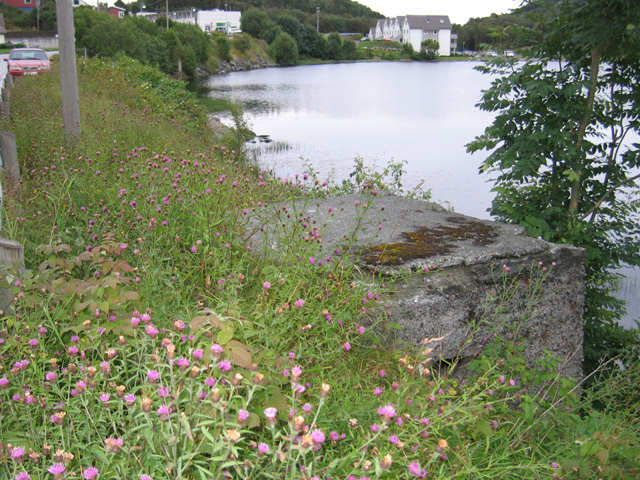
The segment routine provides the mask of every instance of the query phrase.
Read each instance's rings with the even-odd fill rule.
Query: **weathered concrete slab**
[[[348,195],[337,197],[274,205],[253,218],[254,235],[249,239],[254,246],[280,251],[302,243],[317,257],[335,255],[336,249],[351,256],[363,270],[377,273],[364,278],[402,278],[395,283],[396,292],[386,299],[385,314],[401,327],[394,340],[420,347],[424,339],[444,336],[435,353],[444,359],[474,356],[498,334],[508,337],[516,334],[522,337],[527,345],[525,356],[530,361],[540,358],[548,351],[561,359],[564,375],[581,377],[584,293],[584,249],[554,244],[526,236],[522,227],[481,220],[446,211],[431,203],[392,196]]]

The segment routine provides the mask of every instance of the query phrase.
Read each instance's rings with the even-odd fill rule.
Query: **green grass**
[[[387,350],[377,332],[392,327],[381,312],[392,285],[374,286],[363,283],[350,259],[320,255],[313,228],[302,220],[280,235],[281,251],[256,251],[245,241],[253,227],[248,218],[277,203],[282,214],[298,218],[299,211],[281,209],[281,204],[342,191],[360,191],[366,199],[401,168],[399,164],[377,174],[357,166],[357,185],[326,186],[312,171],[287,181],[270,176],[209,135],[204,108],[177,83],[123,58],[119,62],[85,61],[79,63],[82,137],[71,143],[65,140],[56,65],[50,75],[21,79],[12,90],[11,119],[1,126],[17,135],[22,186],[4,198],[3,234],[24,244],[27,271],[23,278],[6,274],[5,283],[17,295],[13,313],[0,319],[0,478],[52,478],[49,469],[66,470],[54,478],[255,478],[390,479],[435,478],[504,479],[561,478],[636,478],[639,472],[637,383],[640,379],[637,358],[629,356],[627,371],[612,370],[599,378],[597,387],[578,397],[575,382],[556,377],[553,358],[528,366],[520,355],[520,346],[500,338],[472,363],[466,380],[449,375],[449,366],[432,363],[429,352]]]

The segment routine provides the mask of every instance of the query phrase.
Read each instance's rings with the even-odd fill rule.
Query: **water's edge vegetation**
[[[497,337],[470,365],[466,379],[451,375],[456,366],[432,361],[439,339],[425,339],[424,349],[383,348],[379,334],[395,329],[384,313],[384,299],[402,279],[385,279],[383,287],[362,277],[347,256],[319,254],[320,225],[308,225],[303,217],[286,237],[287,251],[253,252],[245,242],[249,215],[269,205],[348,191],[360,192],[369,209],[377,206],[373,191],[394,191],[394,180],[372,171],[353,184],[331,185],[309,173],[283,180],[248,163],[241,152],[242,125],[220,140],[206,126],[206,114],[180,83],[124,57],[115,61],[87,60],[79,62],[82,136],[70,142],[65,139],[56,66],[50,75],[21,79],[11,92],[11,120],[2,119],[2,129],[16,133],[23,178],[20,185],[7,189],[2,234],[25,245],[26,274],[7,272],[3,281],[15,291],[16,301],[0,320],[0,477],[13,479],[60,478],[194,479],[243,478],[365,479],[370,478],[633,478],[640,475],[640,457],[637,347],[618,360],[625,368],[604,369],[587,391],[557,374],[553,357],[531,366],[523,361],[518,338]],[[486,301],[507,303],[511,284],[505,281],[504,296]],[[542,285],[553,269],[545,268],[535,280]],[[294,210],[282,208],[282,215],[298,216]]]

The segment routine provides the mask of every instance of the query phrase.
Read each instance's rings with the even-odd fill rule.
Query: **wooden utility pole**
[[[61,91],[62,95],[63,119],[67,139],[80,136],[80,123],[79,100],[74,32],[72,0],[56,0],[56,8],[59,42]]]

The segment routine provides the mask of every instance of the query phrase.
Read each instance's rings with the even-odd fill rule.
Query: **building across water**
[[[221,32],[229,34],[241,32],[240,25],[241,11],[236,11],[222,10],[218,9],[210,10],[187,9],[169,12],[169,19],[176,22],[194,24],[198,25],[204,32]],[[166,12],[140,12],[136,15],[154,21],[159,18],[166,18]]]
[[[395,41],[405,44],[411,44],[415,51],[419,51],[424,40],[433,40],[439,43],[438,55],[448,56],[457,50],[457,35],[452,33],[452,25],[448,16],[434,15],[407,15],[391,18],[379,19],[375,27],[370,28],[369,36],[370,40],[386,40]]]

